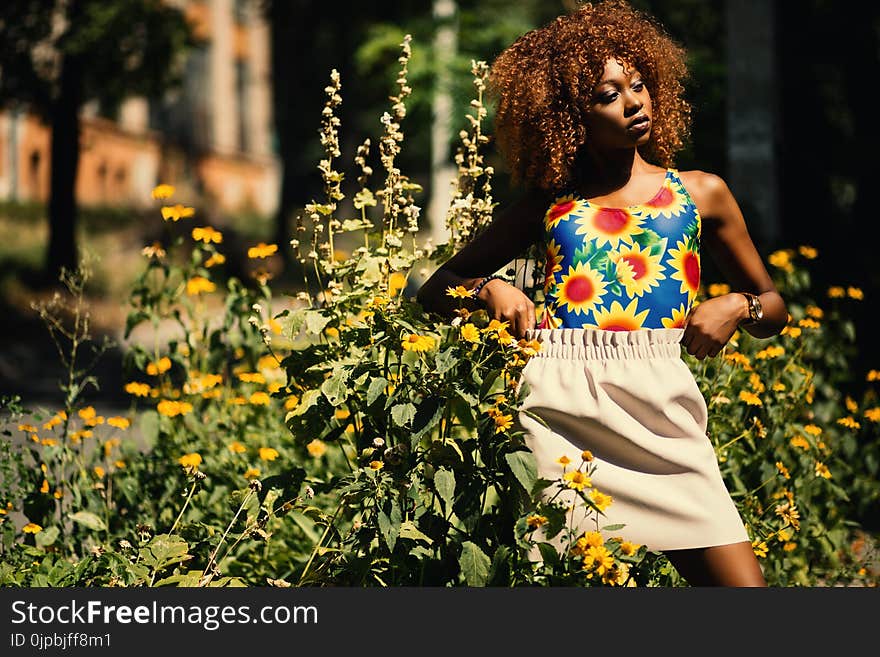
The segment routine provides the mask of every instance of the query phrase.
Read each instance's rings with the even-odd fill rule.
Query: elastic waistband
[[[647,358],[681,358],[681,338],[684,332],[684,328],[643,329],[628,331],[616,331],[587,328],[528,329],[525,336],[527,340],[535,339],[541,343],[541,349],[535,357],[542,358],[613,360]]]

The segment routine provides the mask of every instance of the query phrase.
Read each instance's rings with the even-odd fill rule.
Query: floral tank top
[[[543,303],[537,304],[538,328],[595,328],[618,331],[658,328],[680,328],[695,299],[700,282],[700,252],[701,218],[676,169],[668,168],[660,191],[647,203],[621,208],[600,207],[571,194],[559,195],[545,214],[543,243],[546,253]]]

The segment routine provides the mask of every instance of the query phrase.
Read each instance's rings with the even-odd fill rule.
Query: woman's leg
[[[750,543],[746,541],[740,543],[702,548],[666,551],[664,553],[682,577],[692,586],[763,587],[767,586],[761,569]]]

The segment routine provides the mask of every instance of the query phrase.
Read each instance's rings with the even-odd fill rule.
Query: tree
[[[48,211],[50,234],[45,263],[46,273],[54,279],[63,267],[74,269],[78,258],[76,239],[77,210],[75,188],[80,152],[80,110],[86,102],[96,99],[111,107],[129,95],[157,96],[178,80],[174,65],[176,58],[193,41],[182,11],[159,0],[126,0],[122,2],[106,2],[102,0],[5,0],[0,6],[0,106],[17,104],[39,115],[51,128],[51,177]]]

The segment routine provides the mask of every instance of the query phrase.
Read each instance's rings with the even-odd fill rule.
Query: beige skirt
[[[527,383],[530,389],[522,407],[541,421],[521,411],[515,422],[525,433],[526,443],[536,457],[539,477],[555,480],[564,473],[559,458],[566,455],[571,463],[564,467],[570,472],[581,464],[584,449],[593,453],[595,470],[590,480],[593,488],[613,499],[597,523],[596,512],[575,514],[572,524],[579,533],[622,523],[624,528],[602,532],[607,537],[617,536],[658,551],[725,545],[749,540],[745,527],[723,481],[713,447],[707,435],[708,414],[705,399],[681,353],[682,328],[625,331],[564,328],[531,330],[526,337],[542,342],[542,350],[525,365],[519,385]],[[568,488],[558,501],[575,502],[576,492]],[[548,497],[558,489],[550,486],[544,494]],[[582,500],[574,508],[585,511]]]

